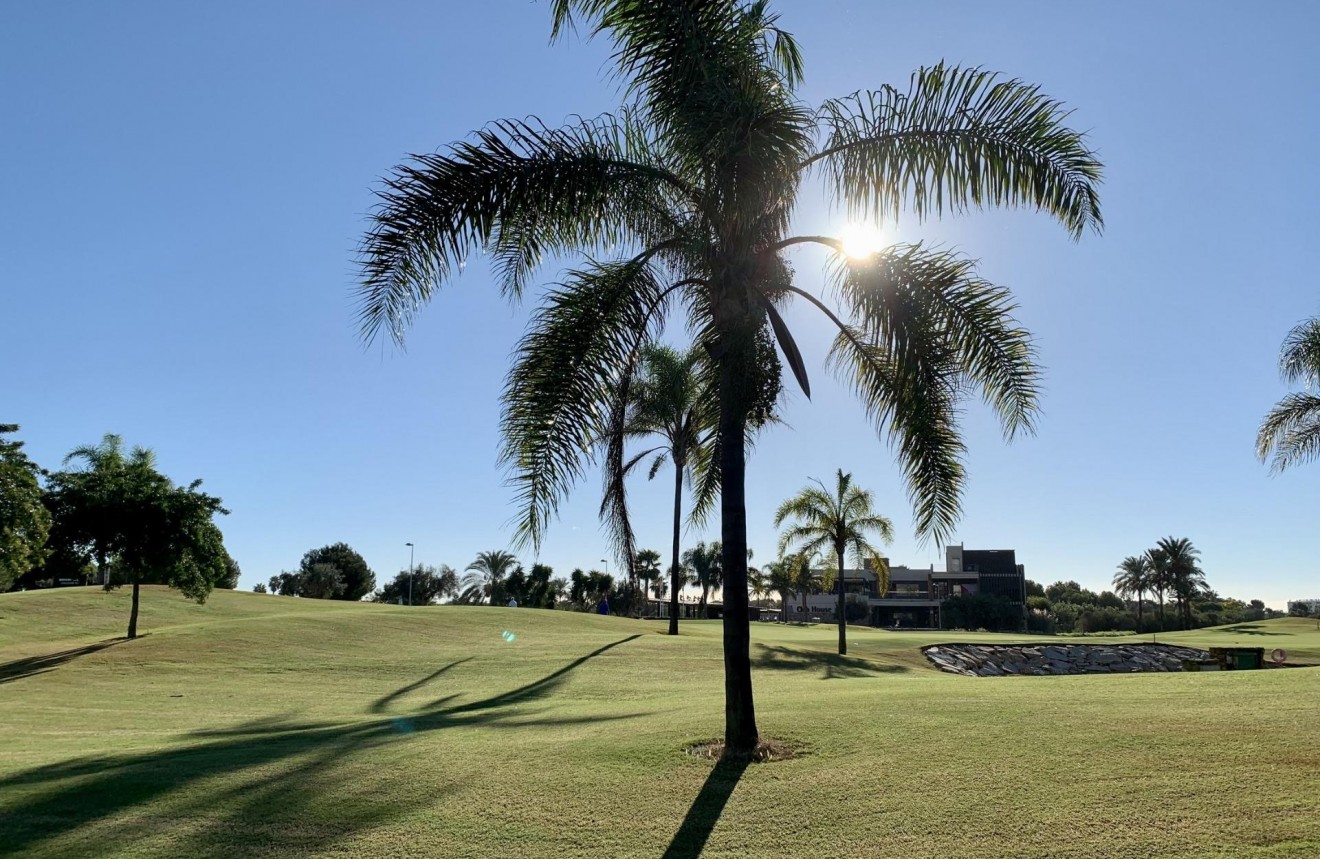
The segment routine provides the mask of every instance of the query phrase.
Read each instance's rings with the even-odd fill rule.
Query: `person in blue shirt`
[[[608,594],[602,597],[597,609],[598,613],[602,615],[610,615],[610,609],[608,599]]]

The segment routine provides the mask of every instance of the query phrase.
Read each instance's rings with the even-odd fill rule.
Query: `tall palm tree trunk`
[[[132,591],[131,610],[127,634],[128,639],[135,639],[137,636],[137,624],[139,613],[139,582],[135,579],[132,586]]]
[[[847,655],[846,631],[845,596],[844,567],[845,546],[840,543],[835,546],[838,568],[838,598],[837,602],[838,640],[838,655]]]
[[[1143,624],[1143,591],[1139,588],[1137,592],[1138,612],[1138,632],[1140,632]]]
[[[669,635],[678,635],[678,537],[682,524],[682,466],[676,462],[673,468],[673,566],[669,568],[669,617]]]
[[[745,436],[746,412],[740,363],[737,359],[745,350],[735,349],[727,329],[720,336],[723,353],[719,357],[720,416],[718,432],[721,472],[721,529],[724,588],[723,636],[725,671],[726,719],[725,752],[748,754],[754,751],[759,739],[755,719],[750,660],[750,626],[747,590],[747,551],[745,495]]]

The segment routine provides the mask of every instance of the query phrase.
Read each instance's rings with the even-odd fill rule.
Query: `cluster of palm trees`
[[[707,384],[691,407],[706,416],[705,452],[692,452],[690,427],[666,423],[663,437],[680,486],[686,468],[704,455],[711,464],[693,507],[720,511],[724,612],[726,749],[745,754],[758,744],[751,680],[745,480],[749,434],[765,421],[766,392],[776,396],[784,363],[809,397],[806,366],[780,310],[796,299],[822,312],[837,332],[829,360],[898,454],[920,535],[943,540],[957,523],[965,475],[959,417],[965,397],[978,395],[997,413],[1007,436],[1032,429],[1038,410],[1038,374],[1031,337],[1015,320],[1011,293],[976,276],[975,262],[917,243],[849,258],[837,237],[790,234],[796,198],[808,176],[822,179],[831,196],[852,218],[893,221],[906,209],[921,218],[987,206],[1024,206],[1054,216],[1074,238],[1102,225],[1097,190],[1102,167],[1082,134],[1068,127],[1065,107],[1030,84],[942,64],[915,72],[906,90],[886,86],[811,106],[798,94],[805,70],[799,47],[762,0],[553,0],[554,35],[584,29],[609,40],[627,101],[620,112],[549,129],[538,121],[502,120],[435,154],[416,156],[389,175],[361,253],[361,330],[401,338],[418,310],[475,255],[486,254],[507,295],[520,296],[545,259],[580,254],[585,261],[548,292],[521,344],[504,391],[503,446],[521,510],[518,537],[537,547],[560,504],[593,462],[607,461],[607,482],[626,469],[625,445],[634,433],[633,391],[668,318],[684,316]],[[827,249],[836,307],[797,285],[788,252],[801,244]],[[620,523],[618,556],[632,560],[631,531]],[[605,499],[607,516],[625,502],[619,489]]]
[[[1157,600],[1160,630],[1165,629],[1165,598],[1172,598],[1181,627],[1188,630],[1193,626],[1192,603],[1207,587],[1206,578],[1198,563],[1200,554],[1188,538],[1167,537],[1158,541],[1157,545],[1142,554],[1125,558],[1119,565],[1113,580],[1114,591],[1120,596],[1137,601],[1138,629],[1143,621],[1144,596],[1149,593]]]

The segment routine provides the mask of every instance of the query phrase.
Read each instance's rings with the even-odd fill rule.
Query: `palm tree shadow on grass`
[[[237,856],[318,850],[400,815],[409,809],[387,792],[354,783],[336,765],[346,757],[371,750],[413,734],[459,727],[513,729],[614,721],[639,715],[546,718],[541,710],[528,710],[525,705],[551,696],[577,667],[613,648],[641,637],[634,635],[598,648],[544,677],[513,690],[465,704],[441,706],[456,696],[448,695],[407,716],[346,725],[261,719],[229,730],[193,732],[186,746],[140,753],[86,757],[23,771],[0,779],[0,797],[27,787],[22,800],[0,801],[0,825],[6,850],[15,854],[76,830],[93,833],[98,852],[107,853],[167,837],[170,855]],[[454,664],[373,703],[372,711],[433,679]],[[186,832],[161,831],[161,819],[180,821]],[[172,798],[169,808],[137,809],[141,805]],[[205,781],[228,776],[227,782],[208,789]],[[441,791],[454,791],[460,785],[450,784]]]
[[[127,641],[127,638],[113,638],[92,644],[55,653],[15,660],[7,663],[0,664],[0,684],[52,671],[59,666],[83,656],[94,653]]]
[[[752,663],[756,668],[768,670],[801,671],[820,671],[820,679],[838,679],[872,677],[882,673],[903,673],[910,670],[905,666],[879,663],[853,656],[844,656],[831,652],[812,650],[801,650],[780,646],[759,644]]]
[[[749,764],[748,760],[722,758],[715,765],[689,809],[683,821],[661,859],[697,859],[701,854],[738,783]]]
[[[1275,632],[1266,630],[1263,624],[1246,623],[1218,628],[1210,631],[1221,633],[1254,635],[1259,636],[1274,636],[1287,635],[1288,633]]]

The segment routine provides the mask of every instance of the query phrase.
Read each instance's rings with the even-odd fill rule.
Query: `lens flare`
[[[501,633],[502,637],[506,642],[511,643],[516,640],[516,635],[510,631],[506,630]]]

